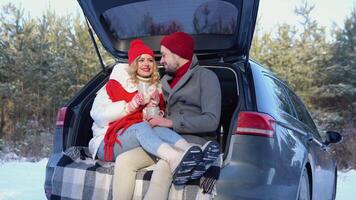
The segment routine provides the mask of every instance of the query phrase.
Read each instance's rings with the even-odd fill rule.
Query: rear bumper
[[[237,200],[265,200],[269,199],[274,200],[291,200],[296,198],[297,191],[298,187],[296,184],[279,182],[281,183],[274,182],[274,179],[278,178],[276,174],[277,173],[272,167],[268,170],[262,170],[251,165],[244,163],[232,162],[222,170],[217,186],[217,192],[218,194],[216,199],[221,199],[228,200],[226,199]]]
[[[290,147],[289,144],[285,143],[278,138],[267,138],[254,136],[238,135],[234,135],[231,141],[231,160],[221,171],[220,177],[217,186],[217,199],[250,200],[268,199],[275,200],[292,200],[296,199],[301,171],[304,157],[301,156],[300,149]],[[298,148],[298,143],[294,145]]]

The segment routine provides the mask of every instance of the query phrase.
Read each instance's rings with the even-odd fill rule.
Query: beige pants
[[[136,148],[126,152],[119,155],[116,159],[115,164],[113,186],[113,200],[131,200],[133,196],[137,171],[143,168],[154,164],[154,160],[141,148]],[[168,195],[169,191],[172,181],[172,177],[169,166],[167,162],[163,160],[159,160],[155,166],[150,183],[148,190],[144,198],[146,200],[164,200],[168,199]]]

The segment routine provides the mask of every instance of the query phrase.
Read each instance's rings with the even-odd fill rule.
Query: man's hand
[[[149,124],[150,122],[151,127],[159,126],[164,127],[171,128],[173,127],[173,123],[172,120],[159,116],[155,116],[148,119]]]

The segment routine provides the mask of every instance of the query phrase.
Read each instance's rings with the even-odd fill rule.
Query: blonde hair
[[[137,84],[139,81],[139,79],[137,77],[138,64],[138,60],[139,60],[141,56],[138,56],[129,66],[127,69],[127,71],[129,75],[132,82]],[[160,77],[156,61],[155,61],[153,57],[153,68],[151,76],[149,78],[149,82],[152,84],[156,85],[159,83]]]

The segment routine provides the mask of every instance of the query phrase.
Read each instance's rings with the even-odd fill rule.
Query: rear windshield
[[[115,39],[126,39],[149,36],[164,35],[179,31],[183,31],[190,34],[202,34],[231,35],[235,34],[236,28],[238,24],[239,15],[238,10],[234,5],[228,2],[222,1],[197,0],[193,1],[153,0],[155,1],[146,1],[138,2],[112,8],[104,12],[103,16],[107,26],[112,33]]]

